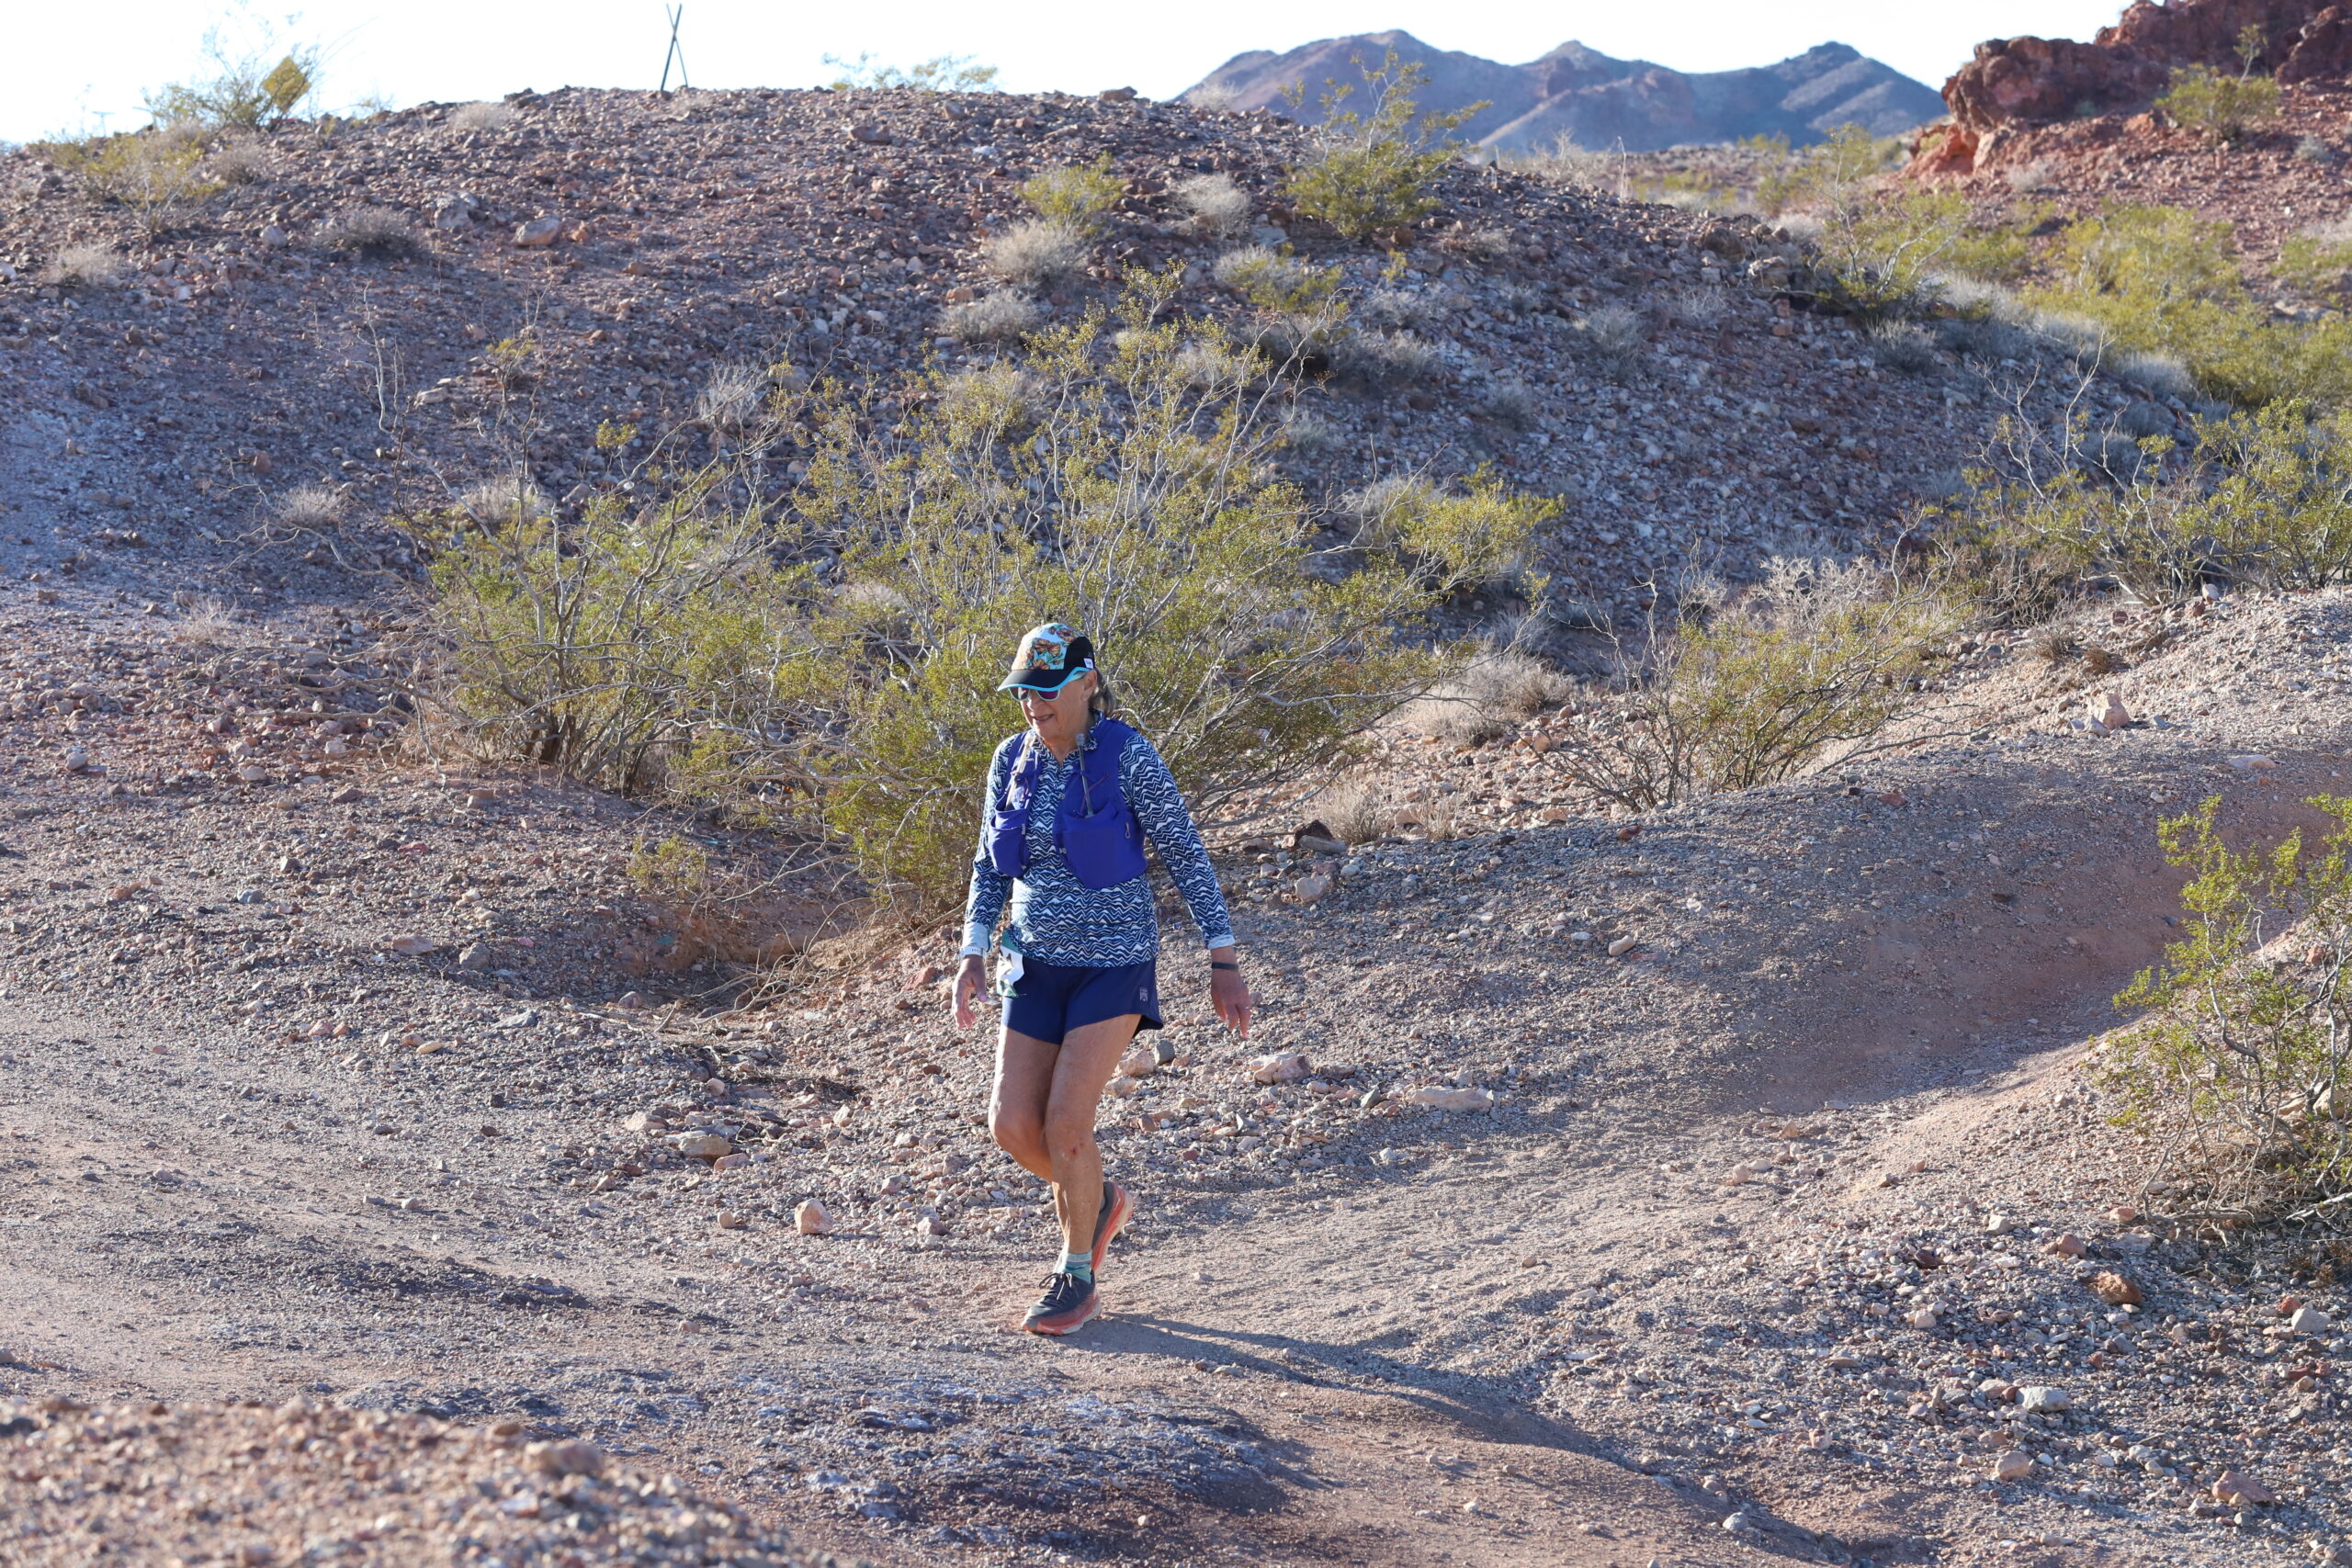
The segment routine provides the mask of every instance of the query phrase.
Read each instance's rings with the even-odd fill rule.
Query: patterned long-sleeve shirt
[[[983,840],[976,856],[966,911],[964,955],[986,954],[1010,894],[1009,943],[1041,964],[1104,968],[1145,962],[1158,956],[1158,924],[1149,878],[1145,874],[1106,889],[1089,888],[1072,874],[1054,838],[1055,818],[1067,780],[1081,751],[1060,762],[1044,751],[1026,827],[1027,872],[1016,880],[995,871]],[[1125,799],[1180,893],[1207,947],[1227,946],[1235,941],[1225,899],[1202,840],[1166,763],[1148,739],[1133,733],[1120,758],[1119,775]],[[989,771],[986,801],[990,807],[1002,803],[1023,739],[1018,734],[999,746]],[[1097,745],[1097,732],[1089,732],[1080,749]]]

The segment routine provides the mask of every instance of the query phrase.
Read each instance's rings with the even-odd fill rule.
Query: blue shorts
[[[1161,1029],[1155,961],[1109,967],[1056,965],[1026,959],[1013,995],[1004,1000],[1003,1023],[1010,1030],[1047,1043],[1060,1044],[1069,1031],[1127,1014],[1141,1014],[1138,1031]]]

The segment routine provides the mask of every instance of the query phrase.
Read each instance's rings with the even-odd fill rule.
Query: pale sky
[[[2118,16],[2121,0],[1978,0],[1962,6],[1848,0],[1758,6],[1754,0],[1448,4],[1427,0],[1185,0],[1182,5],[899,0],[894,4],[784,5],[741,0],[684,0],[682,41],[695,86],[805,86],[831,78],[825,53],[903,64],[938,54],[969,55],[1000,68],[1007,90],[1089,92],[1126,85],[1156,98],[1175,95],[1240,51],[1285,49],[1329,36],[1401,28],[1432,45],[1512,62],[1533,59],[1570,38],[1609,53],[1698,72],[1767,63],[1830,39],[1847,43],[1937,87],[1983,38],[2027,33],[2083,38]],[[0,65],[0,140],[23,141],[67,130],[135,127],[145,90],[199,73],[207,28],[257,45],[275,36],[315,42],[329,51],[323,95],[331,107],[379,95],[394,105],[481,98],[560,85],[651,87],[659,81],[668,34],[662,0],[568,0],[564,4],[481,0],[318,0],[302,7],[190,0],[117,0],[92,6],[17,0],[3,25],[10,49]]]

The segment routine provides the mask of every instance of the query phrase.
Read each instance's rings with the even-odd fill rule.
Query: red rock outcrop
[[[2162,89],[2173,69],[2192,63],[2235,69],[2237,40],[2247,27],[2259,28],[2267,44],[2254,64],[2287,83],[2335,77],[2352,72],[2352,8],[2318,0],[2185,0],[2170,5],[2134,0],[2116,25],[2100,29],[2091,43],[2029,37],[1985,41],[1942,89],[1956,129],[1973,144],[1996,128],[2145,106]],[[1960,149],[1947,137],[1943,160],[1950,163]]]

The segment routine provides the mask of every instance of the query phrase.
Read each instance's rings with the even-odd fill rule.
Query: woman
[[[1253,1002],[1241,978],[1224,898],[1194,825],[1164,761],[1147,739],[1117,719],[1090,639],[1068,626],[1048,623],[1025,634],[1001,689],[1015,694],[1030,727],[999,746],[989,772],[979,850],[974,864],[952,1010],[957,1028],[971,1027],[994,928],[1012,894],[996,987],[1004,1004],[990,1122],[995,1140],[1016,1162],[1052,1183],[1064,1244],[1059,1260],[1023,1325],[1032,1333],[1069,1335],[1101,1311],[1097,1278],[1110,1243],[1134,1213],[1126,1189],[1105,1179],[1092,1133],[1100,1097],[1138,1030],[1162,1028],[1157,988],[1158,923],[1142,848],[1147,838],[1158,850],[1208,949],[1212,1006],[1226,1025],[1246,1037]]]

